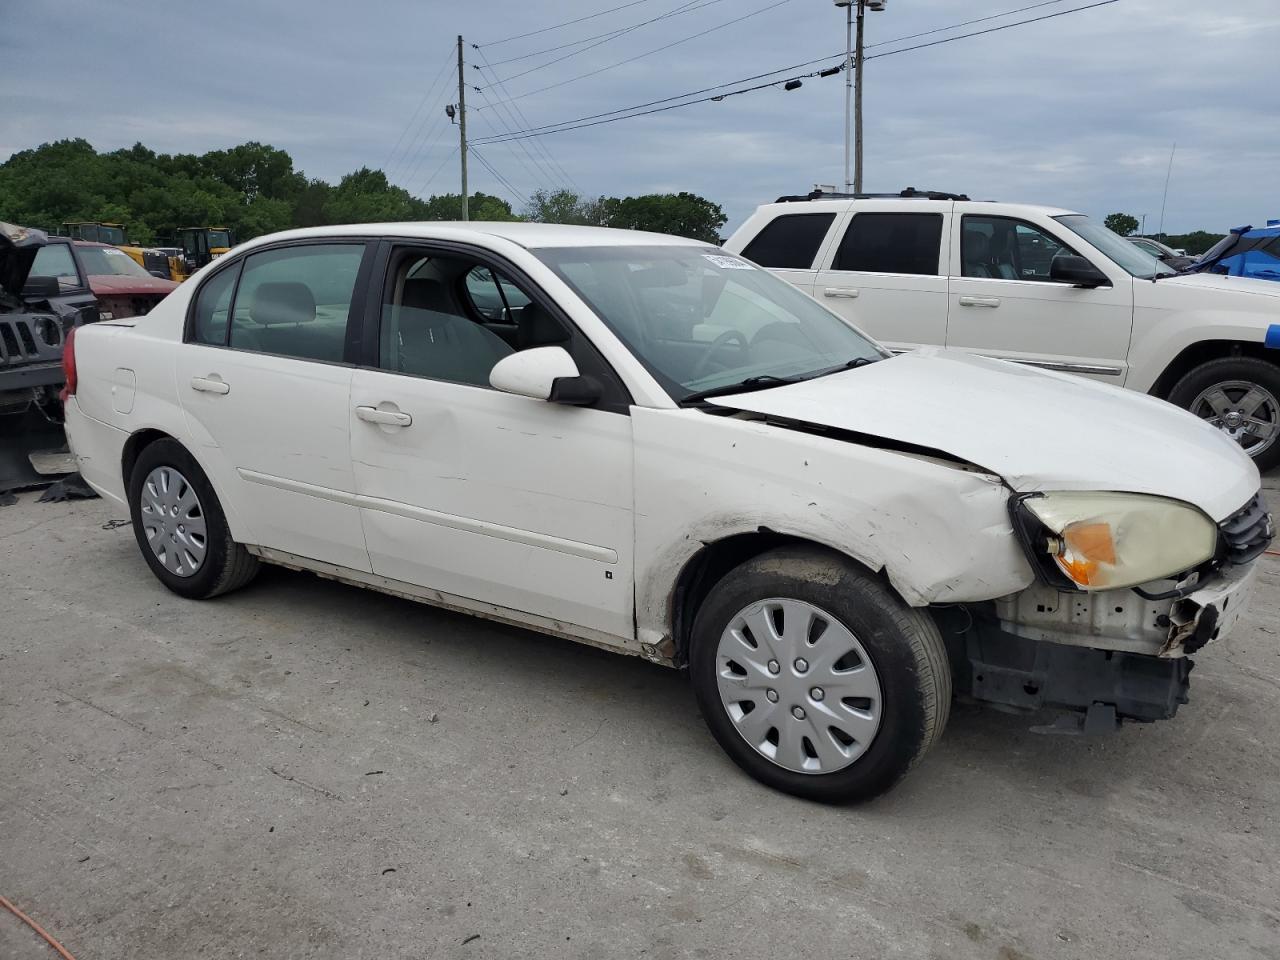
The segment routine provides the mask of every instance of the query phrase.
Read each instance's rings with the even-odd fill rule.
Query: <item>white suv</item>
[[[853,196],[816,193],[761,206],[726,243],[726,248],[776,272],[896,351],[931,344],[1080,375],[1159,396],[1193,412],[1236,439],[1264,471],[1280,463],[1280,285],[1246,278],[1201,274],[1181,275],[1085,215],[1052,207],[971,200],[961,195],[908,190],[896,195]]]

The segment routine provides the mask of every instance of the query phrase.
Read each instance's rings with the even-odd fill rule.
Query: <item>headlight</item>
[[[1214,557],[1219,533],[1213,522],[1199,510],[1183,502],[1155,496],[1104,492],[1056,492],[1020,499],[1017,510],[1031,514],[1039,525],[1022,516],[1018,521],[1036,561],[1058,571],[1077,587],[1086,591],[1124,588],[1171,577],[1189,570]]]

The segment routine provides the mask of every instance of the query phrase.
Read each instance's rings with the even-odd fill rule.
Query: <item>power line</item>
[[[477,150],[470,151],[500,184],[504,186],[511,194],[523,204],[527,206],[528,202],[528,198],[519,192],[502,174],[497,171],[483,155]]]
[[[514,158],[519,162],[536,186],[549,186],[554,188],[557,177],[541,163],[538,157],[529,150],[523,140],[514,142],[513,148],[509,142],[508,147],[511,151]],[[501,117],[495,114],[495,118],[501,125],[504,130],[494,136],[504,136],[519,133],[517,129],[503,121]],[[514,147],[520,148],[528,159],[528,161],[515,152]],[[483,120],[485,115],[477,113],[476,117]],[[488,139],[487,137],[476,138],[474,142]]]
[[[694,12],[725,0],[704,0],[700,3],[695,0],[688,0],[678,7],[659,16],[617,30],[581,41],[576,43],[587,43],[592,40],[596,41],[564,55],[502,78],[504,82],[514,80],[579,55],[643,27],[684,14]]]
[[[456,145],[449,152],[431,175],[419,187],[416,192],[419,195],[424,194],[427,188],[460,150],[460,146]]]
[[[604,124],[726,98],[774,86],[785,82],[781,79],[697,99],[685,99],[753,80],[775,75],[837,58],[844,60],[846,54],[842,51],[837,53],[766,73],[643,104],[569,121],[519,131],[515,136],[539,138],[552,134]],[[1099,0],[1097,2],[939,40],[897,49],[864,57],[868,60],[908,52],[1054,18],[1116,3],[1120,0]],[[788,79],[805,79],[829,73],[825,70],[796,75]],[[958,28],[960,24],[916,35],[920,36]],[[907,37],[879,43],[874,46],[900,42]],[[1049,4],[1045,3],[1019,9],[1023,10]],[[1020,11],[1010,11],[998,16],[1007,16]],[[481,142],[503,142],[495,139]],[[640,109],[653,105],[655,109]],[[676,100],[683,102],[669,103]]]
[[[579,189],[572,177],[550,152],[546,145],[540,140],[534,139],[534,145],[559,172],[565,184],[571,185]],[[514,112],[513,126],[518,130],[527,128],[531,126],[530,122],[518,104],[513,102],[509,102],[503,106],[503,110],[510,116]],[[482,61],[489,74],[494,77],[499,93],[509,98],[509,93],[503,80],[497,77],[482,49],[477,48],[476,52]],[[491,99],[487,91],[481,90],[486,99]]]
[[[567,26],[593,19],[624,9],[638,5],[649,0],[631,0],[618,6],[597,13],[584,16],[525,33],[512,36],[485,44],[482,46],[493,46],[532,36],[538,35]]]
[[[691,41],[736,24],[789,2],[791,0],[773,0],[775,1],[744,15],[699,32],[637,55],[597,69],[539,88],[521,93],[507,99],[510,101],[515,101],[591,77]]]
[[[453,52],[451,49],[440,70],[426,88],[424,93],[410,119],[403,128],[382,169],[389,171],[397,152],[404,141],[406,136],[413,127],[426,104],[450,65]]]

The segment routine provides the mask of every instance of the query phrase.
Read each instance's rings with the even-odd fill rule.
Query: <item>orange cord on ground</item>
[[[20,910],[6,898],[0,895],[0,905],[5,907],[42,937],[64,960],[76,960],[73,956],[46,931],[32,919]]]

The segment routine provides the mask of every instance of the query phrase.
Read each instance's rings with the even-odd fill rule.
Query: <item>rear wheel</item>
[[[1169,400],[1207,421],[1237,442],[1254,460],[1260,470],[1266,471],[1280,464],[1280,368],[1269,362],[1251,357],[1231,357],[1211,361],[1194,368],[1179,381],[1170,393]]]
[[[203,471],[182,445],[173,439],[161,439],[145,447],[135,463],[129,479],[129,497],[135,537],[144,558],[158,579],[172,591],[188,598],[206,599],[243,586],[258,572],[258,560],[231,537],[222,509]]]
[[[804,548],[782,548],[750,560],[725,576],[711,591],[695,618],[690,659],[691,678],[703,715],[717,741],[740,767],[763,783],[794,795],[825,802],[848,802],[869,799],[891,788],[941,736],[951,705],[951,674],[942,638],[929,614],[906,606],[872,575],[840,555]]]

